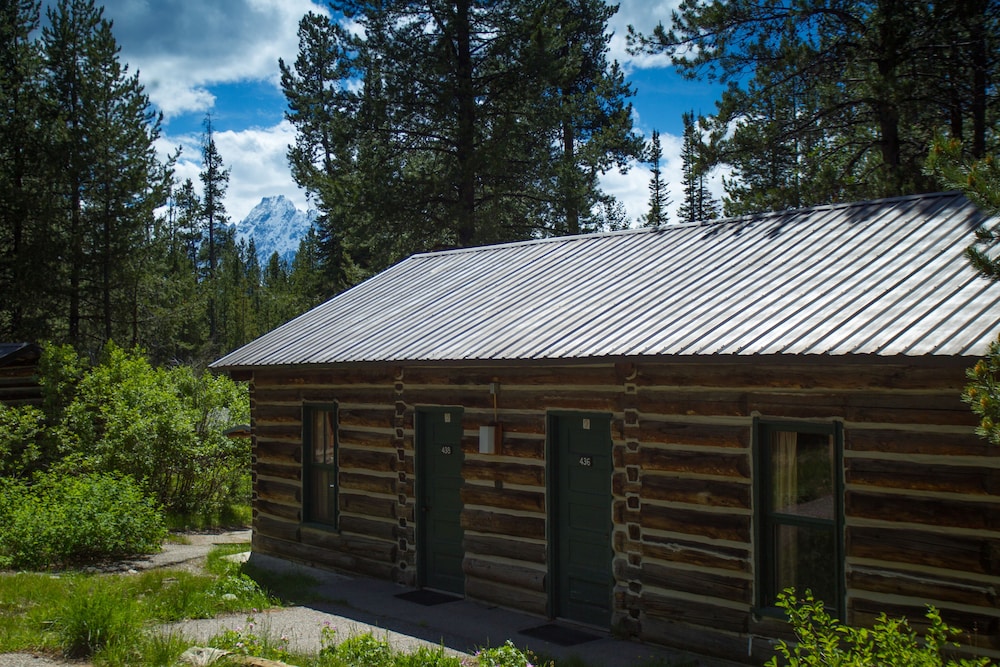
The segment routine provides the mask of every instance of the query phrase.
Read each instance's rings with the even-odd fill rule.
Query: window
[[[337,452],[336,408],[307,406],[303,410],[303,424],[304,450],[303,461],[304,505],[303,509],[305,521],[330,526],[336,528],[338,519]]]
[[[807,589],[835,615],[841,613],[843,600],[841,443],[843,430],[839,424],[769,423],[757,422],[756,434],[758,465],[757,505],[758,545],[758,605],[764,609],[774,607],[779,593],[792,586],[801,597]]]

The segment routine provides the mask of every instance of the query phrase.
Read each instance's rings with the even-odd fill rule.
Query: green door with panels
[[[550,522],[552,565],[554,584],[551,591],[553,615],[564,619],[606,627],[610,624],[612,593],[612,493],[612,448],[610,415],[551,415],[550,422],[552,465],[550,472],[552,500]]]
[[[421,584],[425,587],[457,594],[464,594],[463,556],[463,533],[460,523],[463,452],[461,448],[462,428],[462,411],[459,407],[438,409],[420,409],[416,412],[418,481],[418,573]]]

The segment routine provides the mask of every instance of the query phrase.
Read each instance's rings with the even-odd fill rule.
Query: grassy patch
[[[0,573],[0,652],[32,651],[59,652],[67,656],[93,658],[110,665],[147,664],[165,664],[136,656],[136,651],[172,654],[183,641],[156,636],[146,631],[153,625],[190,618],[207,618],[221,613],[242,612],[274,606],[278,602],[234,564],[217,572],[200,575],[178,570],[153,570],[134,575],[49,574],[39,573]]]

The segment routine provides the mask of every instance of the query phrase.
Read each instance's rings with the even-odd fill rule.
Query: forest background
[[[108,341],[144,348],[152,361],[202,365],[413,252],[669,222],[658,135],[646,143],[632,127],[631,88],[608,54],[608,21],[616,9],[599,0],[332,2],[329,16],[309,13],[300,21],[298,58],[276,63],[296,138],[288,153],[290,171],[321,215],[291,266],[273,257],[261,267],[251,247],[237,244],[228,228],[225,201],[230,172],[216,146],[210,116],[205,121],[199,179],[177,182],[173,159],[160,160],[154,147],[162,128],[138,75],[122,65],[112,23],[93,0],[62,0],[46,9],[33,0],[3,3],[0,100],[0,339],[67,343],[95,360]],[[945,183],[924,166],[934,137],[955,138],[968,158],[983,158],[995,144],[998,3],[991,0],[939,3],[809,0],[769,3],[684,2],[651,33],[630,32],[630,44],[637,53],[670,55],[682,75],[724,87],[714,115],[684,114],[682,221],[939,190]],[[640,161],[651,165],[649,211],[639,220],[627,220],[620,203],[601,189],[599,177],[610,169]],[[722,166],[727,176],[723,201],[714,201],[705,185],[706,174]]]

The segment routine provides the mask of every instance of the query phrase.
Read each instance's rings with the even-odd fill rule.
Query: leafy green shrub
[[[42,440],[45,433],[45,414],[39,409],[31,406],[13,407],[0,403],[0,477],[24,477],[38,468],[43,459]]]
[[[122,557],[157,551],[166,533],[162,516],[156,507],[129,477],[103,474],[87,474],[77,477],[47,473],[36,475],[32,484],[15,480],[0,481],[0,567],[41,567]]]
[[[531,657],[526,653],[517,648],[509,639],[502,646],[483,649],[477,653],[478,663],[480,667],[532,667]]]
[[[995,340],[990,343],[986,356],[978,361],[973,368],[966,371],[969,382],[962,397],[980,421],[977,432],[995,445],[1000,444],[1000,340]]]
[[[770,667],[787,664],[791,667],[810,666],[867,667],[874,665],[905,665],[909,667],[985,667],[991,664],[987,658],[953,660],[942,655],[942,649],[955,645],[949,640],[960,632],[945,624],[936,610],[930,606],[926,615],[931,624],[923,638],[919,637],[905,619],[890,619],[884,613],[880,615],[871,629],[848,627],[826,612],[822,601],[817,601],[808,590],[801,601],[789,590],[779,595],[778,606],[785,609],[797,639],[795,644],[778,641],[777,654],[765,664]]]
[[[103,363],[87,372],[76,385],[72,400],[65,408],[61,431],[64,442],[75,455],[68,459],[70,465],[100,472],[121,472],[132,476],[170,512],[214,511],[237,499],[249,501],[250,443],[247,439],[226,437],[226,428],[249,421],[249,399],[246,387],[207,372],[197,376],[189,367],[155,368],[137,351],[126,351],[109,343]]]

